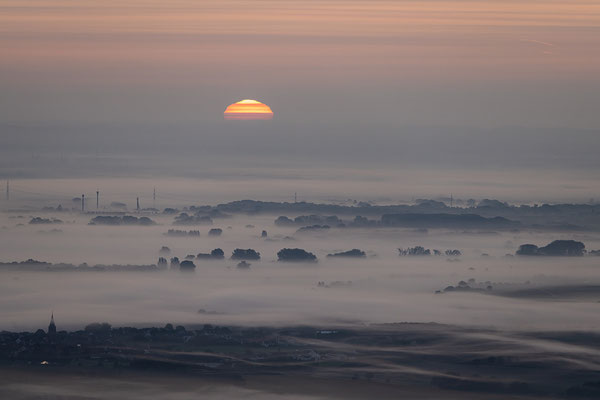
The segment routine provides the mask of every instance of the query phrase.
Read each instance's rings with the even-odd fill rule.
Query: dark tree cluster
[[[531,244],[524,244],[518,247],[520,248],[516,251],[517,256],[518,255],[527,256],[535,255],[539,255],[538,250],[539,252],[539,248],[537,245]]]
[[[181,271],[186,272],[190,272],[195,270],[196,266],[191,260],[183,260],[179,265],[180,272]]]
[[[526,256],[583,256],[585,253],[585,245],[581,242],[573,240],[556,240],[543,247],[539,247],[533,244],[522,244],[516,252],[517,255]]]
[[[305,225],[308,229],[312,228],[316,229],[320,226],[324,226],[340,228],[351,227],[358,228],[379,226],[380,222],[376,220],[370,220],[366,217],[358,215],[351,220],[345,221],[334,215],[330,216],[308,215],[304,215],[296,217],[292,220],[286,216],[280,216],[275,221],[275,225],[280,226],[294,226]]]
[[[222,232],[223,232],[221,228],[212,228],[214,229],[210,229],[210,231],[208,233],[209,236],[221,236]]]
[[[47,262],[35,260],[30,258],[30,259],[23,261],[19,262],[15,261],[8,263],[4,262],[0,263],[0,265],[5,266],[5,265],[18,266],[39,266],[41,267],[52,266],[53,264]]]
[[[218,205],[214,208],[224,212],[244,214],[313,215],[358,215],[379,218],[370,222],[377,226],[393,225],[420,228],[483,229],[517,229],[538,224],[537,228],[567,229],[572,230],[578,229],[597,230],[600,219],[600,204],[553,204],[512,206],[498,200],[488,199],[478,202],[473,199],[454,199],[455,207],[449,207],[441,201],[422,199],[414,205],[399,204],[393,205],[374,205],[356,202],[352,205],[322,204],[303,202],[292,203],[282,202],[268,202],[249,200],[236,201]],[[285,226],[323,224],[338,227],[335,223],[322,221],[299,224],[287,217],[278,218],[278,225]],[[346,226],[352,226],[347,221]],[[539,221],[544,225],[538,225]]]
[[[376,220],[370,220],[366,217],[358,215],[348,224],[351,227],[355,227],[359,228],[366,227],[371,227],[378,226],[379,222]]]
[[[305,226],[300,228],[295,232],[298,233],[304,233],[319,232],[326,231],[330,229],[330,225],[313,225],[309,226]]]
[[[153,220],[147,217],[139,217],[124,215],[126,216],[96,216],[90,221],[89,225],[111,225],[115,226],[122,225],[133,225],[148,226],[157,224]]]
[[[327,257],[347,257],[358,258],[362,258],[366,257],[366,253],[363,251],[359,249],[354,249],[343,252],[341,252],[329,254],[328,253]]]
[[[293,219],[293,220],[286,216],[282,216],[278,217],[275,221],[275,225],[280,226],[298,226],[321,225],[338,226],[344,222],[335,215],[330,216],[310,215],[302,215]]]
[[[0,262],[0,269],[7,270],[47,271],[114,271],[157,271],[157,266],[152,264],[146,265],[125,265],[117,264],[107,265],[101,264],[89,265],[86,263],[82,263],[78,265],[67,263],[51,263],[30,259],[20,262]]]
[[[285,248],[280,250],[277,254],[278,258],[278,261],[285,262],[317,262],[317,257],[312,253],[306,251],[306,250],[298,248]]]
[[[467,281],[461,280],[454,286],[450,285],[443,289],[435,292],[436,294],[460,291],[477,291],[482,292],[494,290],[492,284],[490,281],[482,282],[478,282],[473,278],[471,278]]]
[[[415,247],[403,249],[404,248],[400,248],[398,249],[400,257],[401,256],[420,256],[431,255],[431,250],[429,249],[425,249],[424,247],[420,246],[415,246]]]
[[[514,221],[501,217],[486,218],[475,214],[444,214],[386,214],[381,217],[381,224],[385,226],[400,227],[429,228],[468,229],[491,228],[509,228],[519,225]]]
[[[175,225],[212,225],[213,221],[212,218],[206,215],[190,215],[184,212],[176,216],[173,223]]]
[[[233,216],[225,213],[218,209],[214,208],[210,206],[190,206],[188,210],[194,213],[194,216],[200,217],[201,216],[207,216],[214,219],[223,218],[230,218]]]
[[[231,259],[236,260],[260,260],[260,253],[256,251],[253,249],[242,249],[238,248],[234,250],[232,254]]]
[[[62,220],[54,218],[49,218],[33,217],[29,222],[29,224],[62,224],[63,222]]]
[[[339,224],[343,222],[335,215],[330,216],[308,215],[302,215],[295,218],[294,221],[297,225],[324,225],[324,224],[328,225],[332,225],[334,226]]]
[[[224,259],[224,253],[222,249],[218,248],[215,249],[214,249],[209,253],[199,253],[196,255],[196,259]]]
[[[422,246],[416,246],[414,247],[410,247],[405,249],[401,248],[398,249],[400,256],[427,256],[432,255],[440,256],[444,254],[449,257],[458,257],[462,255],[461,251],[457,249],[446,249],[443,254],[440,250],[435,249],[431,250],[432,249],[426,249]]]
[[[190,231],[180,230],[170,229],[163,235],[167,236],[176,237],[186,237],[190,236],[195,237],[199,237],[201,233],[197,230],[188,230]]]
[[[280,226],[293,226],[295,225],[294,221],[286,216],[279,216],[275,221],[275,225]]]

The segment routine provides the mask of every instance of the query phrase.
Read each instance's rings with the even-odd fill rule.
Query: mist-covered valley
[[[134,397],[150,391],[158,398],[191,398],[201,393],[206,397],[362,398],[376,392],[382,398],[412,397],[475,398],[542,398],[555,395],[588,398],[596,394],[598,339],[600,332],[599,219],[595,203],[515,204],[492,199],[428,198],[399,202],[365,196],[365,200],[270,201],[238,200],[205,204],[189,201],[190,192],[129,204],[100,196],[52,197],[17,190],[0,214],[0,357],[6,381],[0,381],[0,394],[13,398],[38,398],[41,392],[57,397],[80,394],[82,385],[110,385],[114,390],[100,390],[95,398]]]
[[[517,207],[489,200],[470,207],[449,207],[442,201],[420,201],[412,205],[380,205],[362,202],[326,203],[231,202],[213,206],[168,207],[127,210],[119,202],[85,212],[74,199],[67,207],[30,204],[3,211],[1,219],[0,302],[1,321],[0,346],[5,372],[0,393],[11,398],[38,398],[42,392],[58,399],[104,383],[114,389],[98,390],[97,399],[121,396],[132,398],[151,392],[157,398],[190,398],[201,394],[206,397],[362,398],[376,392],[381,398],[441,396],[445,398],[493,398],[501,393],[508,398],[543,398],[549,395],[595,396],[597,338],[600,333],[600,279],[597,271],[600,236],[595,224],[595,208],[584,205]],[[43,332],[51,314],[59,333]],[[95,373],[97,378],[67,378],[86,371]],[[552,230],[574,220],[569,229]],[[592,213],[589,218],[573,218],[582,213]],[[545,255],[548,250],[570,255]],[[281,249],[301,249],[284,254]]]
[[[146,325],[172,323],[198,324],[207,323],[272,326],[321,324],[327,326],[400,322],[430,322],[511,329],[599,329],[600,280],[597,257],[587,254],[582,257],[534,257],[514,256],[520,245],[530,243],[542,246],[558,239],[581,240],[589,251],[600,248],[600,234],[595,231],[551,231],[540,229],[431,228],[378,226],[364,227],[333,226],[326,229],[303,229],[301,225],[283,226],[274,222],[281,215],[269,213],[231,213],[206,221],[177,224],[177,214],[151,211],[127,213],[152,219],[153,225],[92,225],[96,212],[50,211],[46,209],[4,212],[0,225],[2,262],[34,260],[56,264],[52,267],[25,268],[2,266],[2,329],[33,329],[43,326],[52,310],[63,328],[80,328],[89,323],[106,321],[116,325],[131,324]],[[283,248],[300,248],[316,255],[317,263],[278,261],[277,253]],[[189,274],[170,264],[146,271],[134,271],[133,266],[156,266],[159,258],[185,260],[188,255],[196,269]],[[238,268],[239,260],[230,259],[234,249],[253,249],[260,254],[260,260],[248,260],[249,268]],[[401,256],[398,249],[416,246],[440,251],[441,255]],[[363,250],[364,257],[327,257],[351,249]],[[223,249],[224,259],[199,258],[198,253],[209,253],[214,249]],[[472,290],[443,290],[449,286],[459,289],[461,280]],[[445,250],[459,250],[460,256],[444,255]],[[209,235],[210,229],[222,229],[220,236]],[[341,215],[339,219],[352,221],[355,216]],[[71,264],[71,269],[56,268],[62,264]],[[287,217],[297,217],[292,211]]]

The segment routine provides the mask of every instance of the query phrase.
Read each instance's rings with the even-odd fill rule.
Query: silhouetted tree
[[[431,253],[430,249],[425,249],[424,247],[420,246],[416,246],[414,247],[405,249],[399,248],[398,251],[399,251],[399,255],[404,256],[420,256],[431,255]]]
[[[62,224],[63,222],[62,220],[54,218],[49,218],[33,217],[29,222],[29,224]]]
[[[525,244],[520,246],[516,253],[518,255],[530,255],[553,256],[583,256],[585,252],[585,245],[581,242],[573,240],[556,240],[545,246],[539,248],[532,244]]]
[[[133,225],[148,226],[157,224],[154,221],[147,217],[142,217],[138,218],[134,216],[130,216],[126,215],[121,217],[117,216],[104,216],[100,215],[93,218],[89,223],[89,225]]]
[[[185,260],[180,263],[179,266],[180,271],[194,271],[196,267],[194,263],[193,262],[189,260]]]
[[[287,262],[316,262],[317,258],[314,254],[306,251],[306,250],[298,248],[285,248],[280,250],[277,254],[278,257],[278,261]]]
[[[223,232],[221,228],[212,228],[214,229],[210,229],[210,231],[208,233],[209,236],[220,236],[222,233]]]
[[[455,257],[460,256],[462,255],[461,251],[460,251],[456,249],[452,250],[448,249],[450,250],[446,250],[445,253],[446,256],[453,256]]]
[[[280,226],[291,226],[295,225],[295,222],[286,216],[279,216],[275,221],[275,225]]]
[[[578,241],[572,240],[556,240],[543,247],[539,248],[538,252],[542,255],[551,256],[583,256],[585,247],[584,243]]]
[[[352,257],[359,258],[366,257],[366,253],[363,251],[359,249],[353,249],[348,251],[330,254],[327,255],[327,257]]]
[[[323,231],[331,229],[329,225],[312,225],[310,226],[305,226],[300,228],[295,232],[298,233],[306,233]]]
[[[213,221],[209,216],[203,215],[194,215],[190,216],[190,215],[184,212],[176,216],[173,223],[176,225],[212,225]]]
[[[224,257],[224,251],[220,248],[216,248],[211,251],[211,256],[214,258],[219,259],[223,259]]]
[[[518,250],[516,251],[516,255],[525,256],[530,256],[539,255],[538,251],[539,247],[533,244],[524,244],[519,246]]]
[[[260,258],[260,253],[255,251],[254,249],[240,249],[238,248],[234,250],[232,254],[231,259],[238,260],[259,260]]]

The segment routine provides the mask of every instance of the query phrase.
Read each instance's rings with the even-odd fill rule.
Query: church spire
[[[56,334],[56,326],[54,321],[53,312],[52,312],[51,316],[51,320],[49,325],[48,328],[48,334]]]

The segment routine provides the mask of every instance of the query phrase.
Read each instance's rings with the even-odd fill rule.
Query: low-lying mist
[[[524,330],[551,329],[600,330],[599,292],[567,298],[550,295],[544,298],[500,296],[494,294],[510,288],[600,285],[596,257],[509,257],[521,243],[545,244],[557,238],[582,239],[589,248],[600,248],[599,238],[594,234],[537,233],[533,232],[459,232],[442,230],[376,229],[330,229],[325,232],[296,233],[297,227],[275,227],[273,215],[243,216],[216,220],[212,226],[181,227],[172,225],[173,216],[155,215],[155,226],[89,226],[90,215],[65,213],[45,216],[61,218],[64,223],[54,226],[28,225],[30,215],[2,214],[0,252],[2,262],[21,261],[29,258],[56,263],[119,264],[156,264],[161,246],[170,247],[170,256],[183,257],[222,248],[225,253],[225,260],[194,260],[196,272],[184,273],[177,269],[152,272],[64,271],[27,271],[5,270],[0,273],[0,329],[23,330],[45,328],[53,310],[59,329],[81,328],[89,323],[106,321],[114,325],[210,324],[262,325],[273,326],[310,324],[328,326],[399,322],[431,322]],[[461,257],[434,256],[400,257],[397,248],[417,245],[438,249],[461,249]],[[276,253],[283,248],[302,248],[315,254],[319,260],[317,264],[278,263]],[[469,279],[492,285],[493,290],[434,294],[436,291]],[[237,261],[228,259],[235,248],[252,248],[261,253],[261,261],[251,261],[250,269],[238,269]],[[328,258],[327,254],[354,248],[364,250],[368,257],[358,259]],[[200,237],[173,237],[163,235],[172,228],[200,230]],[[216,227],[224,229],[220,237],[210,237],[207,231]],[[267,238],[261,237],[262,230],[269,232]]]

